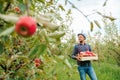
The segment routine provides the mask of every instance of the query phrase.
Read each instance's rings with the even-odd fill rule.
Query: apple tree
[[[64,45],[61,45],[61,38],[67,33],[68,29],[68,27],[71,23],[70,10],[65,10],[63,6],[60,4],[58,4],[58,1],[50,0],[49,1],[43,0],[3,0],[5,1],[0,1],[0,79],[2,80],[6,79],[7,80],[16,80],[20,79],[21,80],[26,79],[30,79],[34,80],[39,79],[49,79],[56,80],[57,76],[56,77],[57,72],[52,73],[55,68],[56,67],[51,67],[56,65],[60,60],[68,66],[70,65],[67,59],[62,59],[57,55],[61,55],[63,54],[62,49],[64,50]],[[63,16],[59,13],[62,12],[65,14],[65,19],[63,19]]]

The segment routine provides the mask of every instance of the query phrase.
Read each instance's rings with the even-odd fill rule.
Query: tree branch
[[[4,10],[5,13],[9,8],[11,4],[11,2],[8,2]]]
[[[90,23],[90,21],[87,17],[87,15],[86,15],[79,9],[75,6],[72,2],[68,1],[69,5],[70,4],[76,9],[86,18],[89,23]]]
[[[25,0],[26,8],[28,17],[29,15],[30,17],[30,0]]]
[[[105,0],[104,4],[102,5],[105,6],[106,6],[108,0]]]

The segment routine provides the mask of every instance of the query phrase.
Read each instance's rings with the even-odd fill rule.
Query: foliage
[[[102,80],[106,79],[107,80],[119,80],[119,76],[118,76],[120,73],[119,74],[120,66],[119,68],[120,64],[120,61],[119,63],[120,57],[120,49],[119,51],[120,45],[119,46],[120,40],[120,30],[119,26],[115,24],[115,21],[112,21],[108,19],[103,18],[104,26],[103,30],[101,31],[103,32],[96,32],[94,36],[94,37],[89,36],[89,40],[87,40],[92,46],[94,52],[98,54],[99,59],[97,63],[94,62],[94,65],[95,71],[98,77],[98,79]]]
[[[58,56],[55,55],[62,55],[63,53],[62,51],[64,47],[65,46],[61,44],[61,37],[62,37],[68,32],[63,32],[69,28],[67,26],[70,24],[71,18],[67,11],[62,9],[65,8],[61,5],[58,5],[58,7],[56,7],[57,3],[57,1],[52,0],[48,1],[42,0],[20,0],[14,1],[15,0],[6,1],[8,0],[4,1],[0,1],[0,26],[1,26],[0,31],[1,31],[0,36],[0,79],[4,80],[12,80],[12,79],[16,80],[21,79],[19,80],[28,79],[34,80],[39,79],[43,79],[43,80],[47,79],[56,80],[56,76],[54,77],[52,77],[56,74],[58,74],[53,70],[57,67],[52,67],[55,66],[60,61]],[[14,30],[15,29],[15,25],[20,16],[29,16],[33,17],[36,21],[37,23],[37,30],[35,34],[34,35],[30,37],[25,37],[27,38],[18,35]],[[35,58],[39,58],[41,59],[43,63],[38,67],[37,68],[34,62],[34,61]],[[66,68],[70,66],[70,65],[69,61],[65,58],[63,58],[62,63],[64,63],[65,67]],[[65,12],[63,13],[66,13],[66,17],[68,17],[69,21],[66,20],[62,18],[60,13],[59,13],[61,10]],[[57,59],[57,60],[54,59],[58,58]]]
[[[76,63],[70,57],[71,54],[73,49],[73,45],[77,42],[75,36],[68,28],[72,21],[71,15],[71,9],[67,9],[63,7],[63,5],[58,3],[58,0],[48,0],[50,1],[42,0],[3,0],[5,1],[0,1],[0,80],[53,80],[64,80],[62,79],[67,80],[75,80],[79,79],[79,75],[76,69],[77,67]],[[104,39],[97,39],[93,40],[91,37],[90,42],[90,43],[93,47],[93,51],[97,53],[98,53],[99,57],[98,63],[93,64],[93,67],[94,66],[99,79],[104,80],[104,79],[111,80],[109,79],[118,80],[119,78],[120,70],[118,66],[120,65],[119,61],[120,59],[119,48],[120,44],[120,38],[119,31],[114,23],[115,18],[114,18],[110,16],[103,15],[102,13],[98,12],[98,14],[102,16],[105,20],[104,22],[106,26],[105,27],[105,32]],[[33,36],[29,37],[24,37],[20,36],[14,31],[16,22],[22,16],[30,16],[36,20],[37,26],[37,30],[35,34]],[[94,26],[94,22],[100,29],[101,27],[98,21],[94,20],[94,21],[89,23],[91,23],[91,30],[92,32]],[[37,68],[34,61],[34,59],[39,58],[43,62]],[[110,20],[112,22],[108,23],[106,22],[108,22],[106,19]],[[99,32],[97,33],[100,38],[101,33]],[[61,12],[65,14],[65,16],[62,15]],[[65,0],[66,5],[68,0]],[[75,5],[72,6],[75,8]]]
[[[116,26],[114,22],[113,22],[109,24],[105,27],[105,32],[106,34],[104,39],[105,43],[106,50],[108,50],[105,52],[111,56],[113,57],[109,57],[115,59],[118,65],[120,66],[119,59],[120,61],[120,52],[119,54],[120,50],[119,51],[120,45],[119,47],[120,43],[119,45],[120,41],[120,37],[119,32],[120,34],[119,29],[120,28]]]

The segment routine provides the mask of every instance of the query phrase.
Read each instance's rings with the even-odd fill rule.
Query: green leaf
[[[22,12],[26,11],[26,5],[21,3],[20,2],[19,7]]]
[[[90,30],[93,31],[93,26],[94,28],[93,22],[90,22]]]
[[[9,60],[7,60],[6,66],[9,67],[12,65],[12,62],[15,62],[13,61],[17,59],[19,55],[12,55],[11,59],[10,57]]]
[[[40,44],[40,46],[37,54],[38,54],[39,57],[42,53],[43,54],[47,47],[46,44]]]
[[[65,5],[67,5],[67,0],[65,0]]]
[[[111,16],[109,16],[103,15],[104,18],[107,18],[112,21],[116,20],[117,19]]]
[[[72,8],[76,8],[75,5],[72,5]]]
[[[29,60],[27,56],[19,56],[16,58],[24,61],[24,62],[29,63]]]
[[[8,35],[13,32],[15,27],[11,27],[7,29],[1,33],[0,32],[0,36],[4,36]]]
[[[0,13],[4,12],[2,11],[3,9],[3,3],[0,2]]]
[[[45,3],[45,0],[37,0],[43,3]]]
[[[47,35],[47,32],[44,28],[42,32],[42,33],[45,39],[47,44],[49,44],[49,39]]]
[[[3,48],[4,50],[4,45],[0,42],[0,54],[4,51]]]
[[[60,31],[56,31],[56,32],[48,34],[48,35],[50,38],[54,38],[58,39],[66,34],[64,33],[66,32]]]
[[[98,21],[96,20],[94,20],[94,22],[100,29],[101,27]]]
[[[37,44],[30,50],[29,55],[29,57],[33,57],[32,58],[36,56],[38,57],[42,54],[44,54],[42,53],[46,50],[47,46],[44,44]]]
[[[71,14],[71,9],[69,9],[69,12],[68,10],[67,15]]]
[[[23,3],[23,0],[16,0],[20,3]]]
[[[72,67],[69,61],[67,60],[69,59],[65,59],[64,63],[69,67],[67,68],[70,68],[71,70]]]
[[[61,55],[57,57],[62,60],[66,57],[62,55]]]
[[[52,5],[54,1],[53,0],[49,0],[47,3],[48,6]]]
[[[29,58],[30,57],[34,56],[37,52],[40,46],[41,45],[37,44],[30,50],[29,54]]]
[[[9,15],[0,14],[0,18],[7,22],[16,23],[18,21],[19,17],[18,18],[15,14]]]
[[[64,7],[61,5],[59,5],[59,8],[64,11],[65,11]]]
[[[103,5],[104,6],[106,6],[108,0],[106,0]]]

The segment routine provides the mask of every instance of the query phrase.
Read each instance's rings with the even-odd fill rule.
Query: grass
[[[47,63],[47,67],[44,67],[44,73],[43,71],[41,75],[37,75],[39,76],[37,80],[40,80],[38,79],[43,80],[80,80],[78,71],[77,70],[77,65],[75,61],[71,59],[69,59],[70,64],[71,62],[72,68],[70,68],[67,66],[66,65],[63,61],[59,61],[56,63],[54,63],[50,61],[48,65]],[[95,61],[97,62],[92,62],[93,66],[94,69],[98,78],[98,80],[120,80],[120,67],[114,64],[114,65],[107,62],[99,62]],[[90,80],[88,76],[87,75],[87,80]],[[31,80],[33,80],[32,78]]]
[[[100,62],[102,63],[95,62],[92,62],[94,68],[97,76],[98,78],[98,80],[120,80],[120,67],[116,65],[114,65],[107,63],[103,62],[105,63]],[[73,69],[67,68],[66,67],[66,66],[61,63],[57,64],[56,66],[57,80],[81,80],[79,78],[79,74],[77,70],[77,66],[73,61],[71,62],[73,67],[71,68]],[[90,80],[88,76],[87,75],[87,80]]]
[[[95,69],[96,73],[98,77],[98,80],[120,80],[120,75],[119,77],[120,73],[120,67],[116,65],[114,65],[107,63],[98,63],[100,64],[97,63],[93,65]]]

